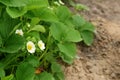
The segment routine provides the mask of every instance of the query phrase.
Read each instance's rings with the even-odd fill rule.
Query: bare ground
[[[78,3],[81,3],[87,5],[90,9],[90,11],[79,12],[86,18],[86,19],[90,21],[96,26],[96,30],[95,39],[93,45],[89,47],[85,46],[84,44],[78,43],[78,54],[79,58],[76,59],[73,64],[69,66],[67,65],[66,64],[63,68],[65,72],[66,78],[65,80],[120,80],[120,0],[75,0],[77,4]]]

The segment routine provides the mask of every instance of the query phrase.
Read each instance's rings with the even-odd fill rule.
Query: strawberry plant
[[[1,80],[64,80],[64,75],[59,63],[58,63],[60,59],[69,64],[72,64],[76,56],[76,44],[77,42],[81,42],[83,41],[87,46],[91,45],[93,41],[93,37],[94,27],[91,23],[87,21],[79,15],[73,13],[64,5],[65,4],[60,2],[60,0],[56,1],[50,0],[0,0],[0,76]]]

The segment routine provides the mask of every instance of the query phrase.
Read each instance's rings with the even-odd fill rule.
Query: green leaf
[[[21,64],[20,64],[17,69],[16,72],[16,79],[19,80],[33,80],[35,75],[34,71],[35,73],[35,71],[34,67],[28,63],[26,62]]]
[[[52,75],[52,74],[45,72],[40,73],[42,74],[37,75],[37,78],[39,78],[35,80],[55,80],[53,76]]]
[[[58,6],[60,7],[56,8],[56,14],[60,21],[64,22],[66,20],[71,17],[71,13],[69,9],[65,6]]]
[[[53,23],[50,28],[51,33],[54,38],[59,41],[65,41],[74,42],[78,42],[82,40],[81,36],[80,35],[79,31],[75,30],[74,28],[68,27],[62,23]]]
[[[80,29],[80,31],[88,30],[89,31],[94,32],[95,30],[95,28],[93,24],[89,22],[86,22]]]
[[[38,67],[39,63],[39,61],[35,56],[31,55],[29,56],[28,57],[25,61],[32,65],[34,67]]]
[[[0,2],[7,6],[16,7],[21,7],[26,6],[26,3],[27,5],[30,0],[0,0]]]
[[[54,73],[55,80],[65,80],[64,75],[64,73],[63,72],[59,72],[55,74]]]
[[[5,40],[11,35],[9,35],[13,29],[19,22],[19,20],[18,19],[14,19],[10,18],[10,16],[5,12],[3,12],[3,14],[1,18],[0,19],[0,34],[3,40],[4,43],[4,39]]]
[[[71,64],[75,58],[76,54],[76,47],[74,43],[65,43],[61,44],[58,44],[58,46],[61,52],[60,56],[62,57],[63,61],[68,62],[66,63]]]
[[[63,23],[69,27],[74,28],[75,28],[75,25],[73,23],[73,19],[71,17],[67,19],[67,20]]]
[[[3,11],[2,7],[3,9],[1,2],[0,5],[0,18],[2,14],[2,9]]]
[[[56,58],[54,58],[54,54],[47,54],[46,56],[46,60],[51,63],[56,61]]]
[[[31,24],[30,22],[31,27],[35,26],[38,22],[39,24],[40,19],[37,17],[35,17],[31,19]]]
[[[4,68],[4,66],[3,62],[0,62],[0,68]]]
[[[66,33],[65,40],[64,38],[65,41],[78,42],[82,41],[81,35],[80,35],[79,31],[78,31],[73,28],[72,28],[68,29],[68,31]]]
[[[13,18],[15,18],[19,17],[23,15],[27,12],[27,9],[24,7],[7,7],[6,10],[9,15]]]
[[[29,32],[32,31],[44,32],[43,33],[46,31],[44,27],[45,26],[39,25],[35,25],[34,27],[29,30]]]
[[[0,2],[6,5],[6,6],[15,7],[20,7],[27,6],[28,9],[32,9],[41,7],[45,7],[49,5],[48,2],[48,0],[0,0]]]
[[[31,12],[33,13],[35,17],[39,17],[40,19],[41,20],[51,22],[57,22],[58,20],[57,16],[55,14],[51,9],[47,8],[38,8],[40,9],[36,9]]]
[[[49,5],[48,0],[29,0],[29,4],[27,6],[28,11],[29,10],[33,9],[37,9],[43,7],[48,7]]]
[[[9,74],[11,75],[1,78],[1,80],[11,80],[15,77],[14,76],[13,74]]]
[[[87,31],[82,31],[81,33],[84,43],[89,46],[92,44],[94,39],[93,32],[89,31],[85,30]]]
[[[15,35],[15,34],[11,36],[7,39],[6,43],[5,43],[3,48],[0,48],[0,50],[1,52],[14,53],[20,50],[24,45],[24,38],[18,35]]]
[[[3,68],[0,68],[0,78],[5,76],[5,72]]]
[[[29,36],[33,37],[38,40],[40,40],[40,36],[39,32],[33,31],[27,34],[27,36]]]
[[[62,71],[61,65],[55,62],[53,62],[51,66],[51,69],[53,74],[55,78],[55,80],[64,80],[64,73]]]
[[[35,16],[33,12],[31,11],[27,11],[26,15],[25,13],[24,16],[26,18],[31,19],[35,17],[40,18],[36,16]],[[32,25],[31,24],[31,26],[32,26]]]
[[[78,28],[79,28],[85,24],[86,22],[84,18],[79,15],[73,15],[72,18],[73,20],[73,24]]]
[[[13,63],[18,61],[16,59],[22,55],[19,53],[15,53],[17,54],[8,54],[1,60],[2,64],[2,66],[0,62],[0,67],[5,68],[10,64],[13,62]]]
[[[53,62],[51,66],[51,69],[53,73],[62,72],[61,65],[55,62]]]
[[[0,48],[2,44],[2,38],[0,34]]]
[[[67,34],[65,33],[68,28],[67,27],[67,26],[62,23],[53,23],[50,28],[50,31],[52,35],[56,40],[61,41],[63,40],[65,35]]]
[[[69,57],[68,54],[62,53],[63,52],[59,53],[61,58],[62,58],[63,61],[69,64],[72,64],[74,59],[74,58]]]

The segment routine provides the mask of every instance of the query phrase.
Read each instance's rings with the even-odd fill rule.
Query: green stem
[[[42,59],[47,52],[49,48],[49,44],[50,38],[51,36],[49,31],[49,33],[47,41],[46,48],[43,54],[39,57],[39,61]]]
[[[45,62],[46,58],[45,56],[42,61],[41,60],[40,65]]]
[[[10,32],[9,37],[13,34],[16,29],[19,28],[22,23],[21,21],[20,23],[16,25],[12,31]]]
[[[51,54],[57,51],[55,50],[51,50],[51,52],[50,50],[48,54]],[[45,62],[46,58],[45,56],[44,58],[41,62],[41,64]]]
[[[39,58],[39,62],[41,60],[46,53],[47,51],[47,47],[45,51]]]
[[[12,60],[9,60],[6,64],[5,62],[4,69],[6,67],[13,61],[17,58],[21,56],[22,55],[24,54],[19,54],[14,56],[12,56],[14,57],[10,59]]]

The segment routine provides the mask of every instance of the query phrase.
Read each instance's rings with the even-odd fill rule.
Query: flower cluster
[[[28,41],[26,45],[27,47],[28,52],[31,53],[35,53],[36,48],[34,43],[32,41]],[[44,51],[45,47],[45,45],[43,41],[41,40],[37,42],[39,43],[37,44],[39,48],[43,51]],[[18,29],[14,32],[17,34],[23,36],[24,33],[23,33],[22,29]],[[28,25],[29,27],[31,26],[29,25]]]
[[[34,43],[32,41],[28,41],[26,47],[27,45],[27,49],[29,53],[35,53],[36,48]],[[38,47],[43,51],[45,49],[45,45],[41,39],[39,42],[38,40]]]

